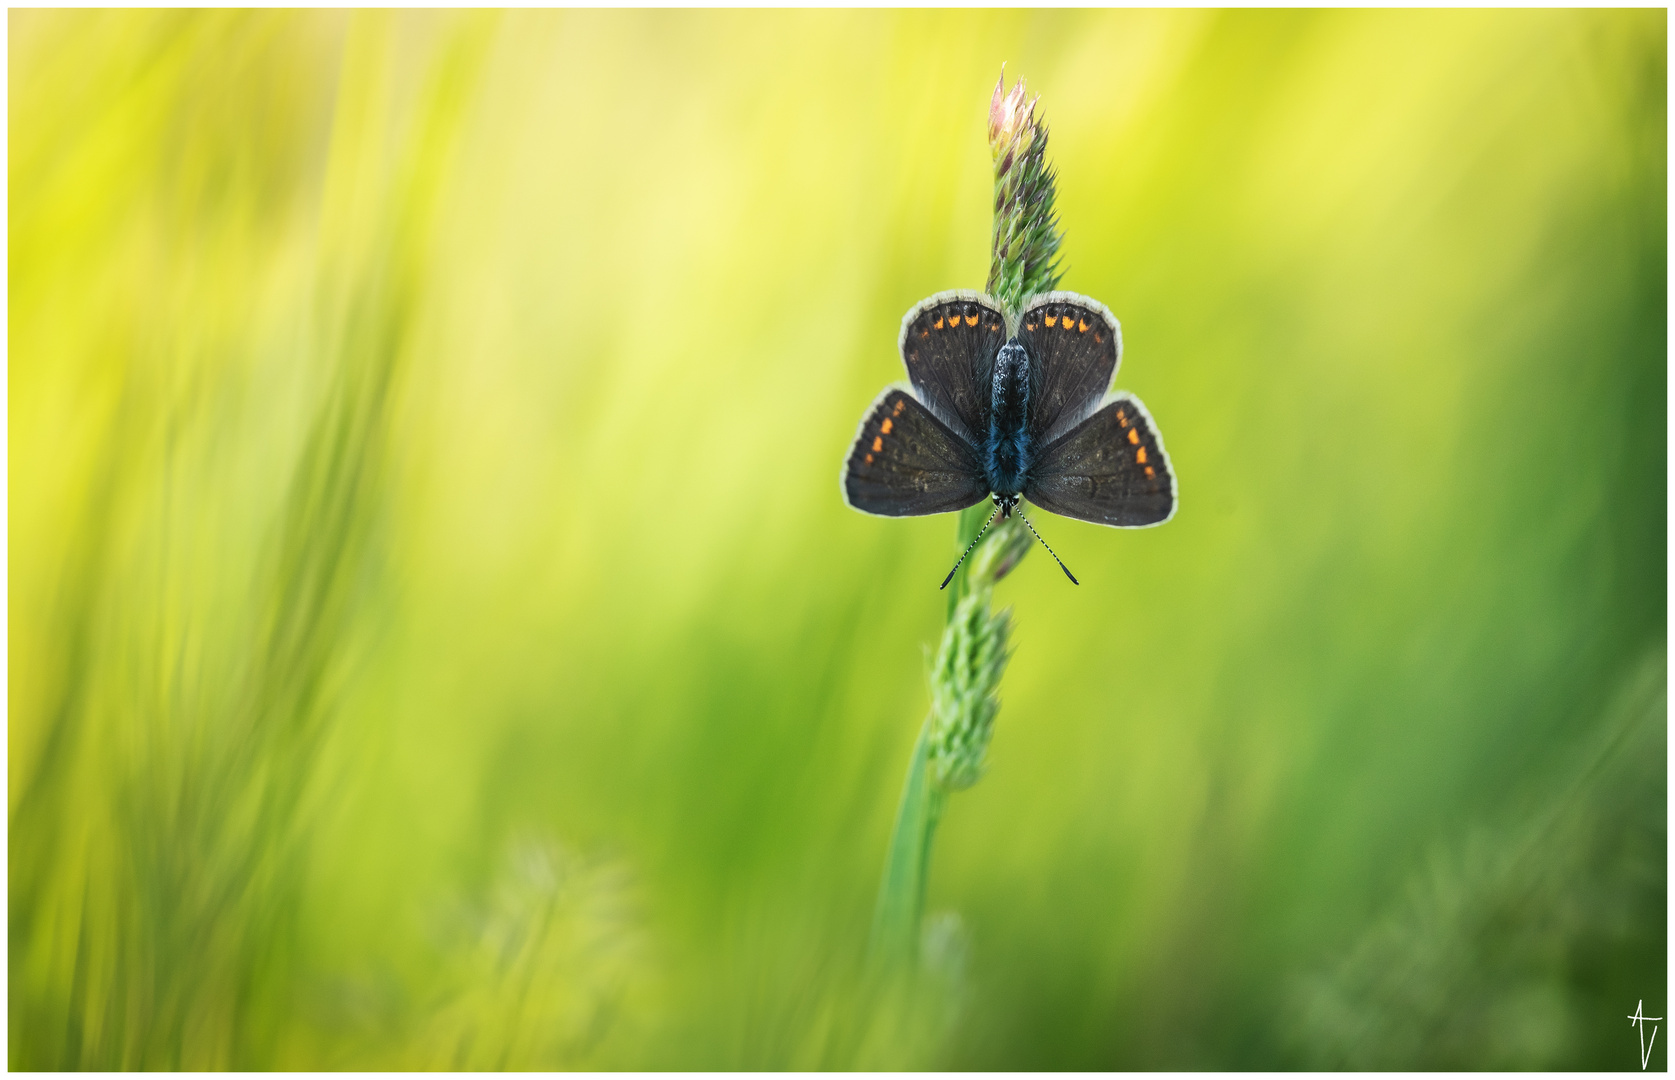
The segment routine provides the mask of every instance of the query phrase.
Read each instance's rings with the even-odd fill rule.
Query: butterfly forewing
[[[1098,408],[1120,364],[1121,341],[1119,324],[1102,303],[1077,294],[1056,291],[1033,299],[1020,316],[1017,334],[1031,358],[1031,411],[1028,433],[1043,446],[1060,437]]]
[[[914,516],[962,509],[981,500],[989,493],[973,447],[904,389],[888,389],[865,414],[842,475],[844,492],[849,505],[865,512],[884,516]]]
[[[902,359],[920,400],[955,432],[974,444],[987,432],[991,395],[989,383],[995,356],[1006,339],[1006,322],[992,300],[980,294],[962,291],[938,294],[920,303],[904,317],[900,340]]]
[[[1100,524],[1123,527],[1141,527],[1159,524],[1172,517],[1177,503],[1174,476],[1156,427],[1137,398],[1121,394],[1042,450],[1023,495],[1034,504],[1054,513]]]

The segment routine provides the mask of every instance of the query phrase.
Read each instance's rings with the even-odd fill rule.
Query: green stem
[[[890,843],[876,908],[873,930],[873,952],[889,964],[916,959],[934,837],[947,795],[927,781],[927,766],[930,732],[934,716],[926,717],[909,761]],[[962,551],[970,544],[992,511],[985,501],[962,512],[958,520],[957,549]],[[952,622],[958,602],[968,590],[968,558],[949,585],[946,620]]]
[[[927,783],[926,768],[931,718],[925,719],[909,763],[888,852],[876,910],[873,931],[873,954],[889,963],[910,962],[916,954],[918,931],[922,919],[925,885],[935,827],[940,816],[943,797]]]

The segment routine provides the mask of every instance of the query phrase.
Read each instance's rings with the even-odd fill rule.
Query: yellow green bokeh
[[[11,13],[9,17],[9,1041],[13,1068],[1635,1068],[1634,1000],[1666,1016],[1666,14],[1661,11],[749,11]],[[876,520],[844,508],[836,474],[863,407],[900,371],[897,322],[919,298],[986,279],[991,175],[983,122],[1000,67],[1027,79],[1052,130],[1067,288],[1100,298],[1124,324],[1122,386],[1147,402],[1180,476],[1180,513],[1165,527],[1129,533],[1038,515],[1081,587],[1036,554],[999,586],[1016,643],[984,781],[949,799],[930,878],[930,973],[920,989],[872,985],[861,961],[899,784],[927,702],[924,650],[940,631],[953,519]]]

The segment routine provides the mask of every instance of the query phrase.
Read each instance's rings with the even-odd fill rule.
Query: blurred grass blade
[[[12,875],[10,1056],[14,1066],[61,1069],[237,1069],[271,1061],[287,981],[309,824],[308,794],[322,783],[319,764],[340,688],[356,653],[359,619],[378,572],[377,523],[383,514],[391,405],[410,349],[409,335],[436,185],[448,163],[458,99],[447,87],[481,44],[470,34],[453,39],[435,72],[418,137],[388,175],[353,141],[338,140],[324,211],[356,216],[359,241],[327,249],[316,272],[331,287],[316,296],[318,334],[301,353],[327,380],[292,464],[262,474],[290,476],[242,582],[220,586],[246,598],[230,617],[204,601],[198,556],[229,523],[203,500],[147,498],[153,484],[167,492],[190,467],[185,448],[217,460],[218,419],[138,377],[122,399],[118,438],[105,448],[123,482],[112,504],[89,509],[115,518],[117,540],[80,573],[87,608],[72,625],[94,625],[115,673],[70,669],[43,764],[10,821],[26,870]],[[380,92],[388,77],[388,29],[375,17],[355,22],[345,52],[338,132],[387,123]],[[260,48],[269,18],[214,16],[186,26],[224,41],[236,66],[241,46]],[[195,344],[167,322],[146,328],[163,354],[131,360],[167,364]],[[167,67],[160,94],[190,94],[191,70]],[[50,905],[70,917],[42,934],[40,911]],[[81,830],[44,847],[61,820],[80,820]],[[228,363],[212,374],[236,384],[240,369]]]

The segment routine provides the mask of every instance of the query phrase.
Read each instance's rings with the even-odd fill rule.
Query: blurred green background
[[[1666,17],[1664,12],[1089,12],[17,13],[9,14],[9,1039],[13,1067],[610,1068],[1639,1067],[1632,1011],[1666,1017]],[[1081,588],[1037,555],[1001,585],[1018,641],[984,783],[951,800],[930,878],[934,964],[907,998],[879,992],[860,961],[900,780],[927,700],[923,651],[939,634],[954,519],[875,520],[844,508],[836,474],[862,408],[902,372],[894,345],[901,313],[930,292],[984,282],[990,219],[985,109],[1002,62],[1041,96],[1059,176],[1067,287],[1102,299],[1124,323],[1120,385],[1150,406],[1181,478],[1181,513],[1164,528],[1130,533],[1039,515]]]

